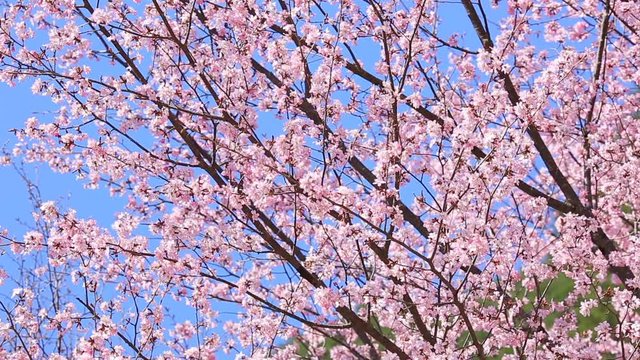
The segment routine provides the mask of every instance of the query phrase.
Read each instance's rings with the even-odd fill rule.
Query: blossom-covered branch
[[[109,225],[107,219],[86,219],[52,201],[41,201],[33,215],[42,227],[21,236],[4,232],[2,239],[20,259],[44,258],[54,294],[51,306],[34,303],[38,294],[19,289],[15,309],[3,301],[2,348],[7,356],[95,358],[213,358],[227,354],[258,358],[506,358],[635,358],[640,337],[637,327],[640,292],[637,231],[640,188],[637,111],[640,97],[632,88],[640,82],[637,5],[626,1],[530,1],[441,3],[436,1],[325,1],[93,0],[22,1],[0,4],[0,79],[7,83],[31,82],[33,93],[50,97],[57,109],[52,115],[30,118],[16,134],[14,152],[2,161],[43,162],[57,172],[75,173],[88,189],[103,188],[129,201]],[[40,323],[23,312],[39,306],[44,310]]]

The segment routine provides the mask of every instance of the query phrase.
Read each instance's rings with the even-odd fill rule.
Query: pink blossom
[[[640,123],[637,119],[640,52],[635,2],[525,1],[496,2],[492,12],[469,0],[450,5],[456,16],[443,19],[441,2],[324,2],[180,1],[176,0],[87,2],[26,0],[2,7],[0,80],[10,85],[32,81],[31,91],[52,101],[52,110],[28,119],[2,155],[1,164],[42,163],[57,173],[69,173],[89,191],[108,192],[116,205],[112,218],[73,209],[76,193],[68,206],[37,197],[31,227],[19,234],[0,232],[6,258],[24,265],[18,269],[6,266],[0,278],[11,278],[0,330],[0,358],[55,358],[212,358],[216,356],[285,359],[311,357],[403,359],[632,357],[640,337],[639,294]],[[590,322],[606,307],[607,319],[596,325]]]

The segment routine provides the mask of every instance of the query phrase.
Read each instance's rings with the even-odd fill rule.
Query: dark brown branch
[[[117,331],[117,334],[120,339],[136,353],[136,357],[145,360],[150,360],[147,356],[143,355],[142,351],[129,339],[123,334],[119,331]],[[78,297],[75,299],[86,308],[90,313],[94,319],[99,320],[100,317],[92,306],[84,301]]]
[[[590,208],[584,206],[572,186],[559,168],[553,156],[546,145],[540,133],[535,124],[528,124],[527,131],[533,142],[550,174],[569,202],[575,209],[574,213],[588,217],[593,219],[593,214]],[[462,3],[473,26],[486,51],[491,52],[494,46],[492,41],[485,30],[479,17],[473,5],[470,0],[462,0]],[[590,234],[592,241],[596,246],[607,260],[612,252],[617,250],[617,246],[604,232],[600,227],[598,230]],[[514,106],[520,102],[520,97],[509,75],[499,70],[498,75],[502,79],[510,101]],[[629,267],[610,266],[610,270],[615,274],[626,284],[635,276]],[[640,296],[640,288],[632,290],[636,296]],[[605,20],[609,17],[605,15]]]

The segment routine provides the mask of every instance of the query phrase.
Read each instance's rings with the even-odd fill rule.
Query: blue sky
[[[125,199],[110,197],[107,189],[87,190],[83,189],[82,182],[76,181],[74,174],[60,174],[51,172],[46,164],[24,164],[30,179],[39,186],[44,201],[53,200],[61,204],[63,208],[75,208],[80,218],[95,218],[104,227],[108,228],[113,221],[115,213],[122,210]],[[30,88],[30,82],[11,87],[0,83],[0,108],[4,110],[0,115],[0,147],[10,151],[16,139],[10,131],[14,128],[22,128],[25,120],[31,116],[42,117],[44,122],[49,119],[47,112],[55,110],[56,106],[48,98],[33,95]],[[4,191],[0,192],[0,199],[4,205],[0,210],[0,228],[8,228],[12,234],[20,238],[27,229],[20,222],[29,224],[32,220],[26,185],[17,172],[10,166],[0,166],[0,180]],[[470,27],[462,6],[458,4],[443,4],[441,16],[446,19],[443,28],[458,31],[467,30],[467,38],[472,45],[477,43],[476,37]],[[6,286],[0,288],[0,296],[8,293],[12,290]],[[377,55],[378,49],[372,51]],[[273,123],[272,120],[264,123]]]
[[[25,169],[34,183],[39,186],[44,201],[55,200],[63,205],[75,208],[82,217],[92,217],[108,222],[123,202],[122,199],[110,197],[106,189],[101,189],[90,191],[84,189],[81,183],[75,180],[75,175],[54,173],[50,170],[46,164],[25,164]],[[23,83],[13,87],[0,84],[0,107],[3,111],[0,115],[0,147],[10,151],[17,140],[10,129],[22,128],[25,120],[31,116],[47,118],[47,113],[55,109],[54,105],[48,98],[31,94],[30,83]],[[10,166],[0,166],[0,180],[3,190],[0,194],[1,203],[6,206],[0,207],[0,227],[8,229],[18,235],[24,230],[24,226],[20,225],[17,219],[27,223],[31,220],[31,212],[26,185],[14,168]]]
[[[110,197],[106,189],[90,190],[83,189],[82,183],[75,180],[75,174],[59,174],[51,172],[46,164],[25,164],[25,168],[33,181],[39,186],[44,201],[55,200],[65,207],[71,207],[77,210],[80,216],[96,218],[103,226],[107,226],[112,222],[114,213],[122,208],[124,199]],[[10,130],[16,128],[22,128],[25,120],[29,117],[42,115],[43,121],[49,120],[47,113],[56,109],[55,105],[46,97],[33,95],[30,88],[31,82],[17,84],[14,88],[0,83],[0,107],[3,111],[0,115],[0,147],[10,151],[16,139]],[[31,210],[25,184],[15,170],[10,166],[0,166],[0,182],[4,191],[0,195],[0,199],[5,206],[0,209],[0,228],[6,228],[18,234],[26,229],[15,220],[20,219],[27,222],[31,219]],[[469,24],[464,10],[460,4],[441,3],[440,8],[440,15],[443,20],[440,30],[467,32],[466,43],[479,46],[475,34]],[[490,17],[497,18],[494,9],[489,9]],[[274,122],[268,121],[261,121],[261,125]],[[271,129],[262,129],[271,134]],[[377,49],[373,51],[377,55]]]

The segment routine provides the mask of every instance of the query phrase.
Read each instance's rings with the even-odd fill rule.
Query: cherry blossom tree
[[[637,231],[640,202],[640,123],[634,116],[640,97],[633,89],[640,81],[640,5],[624,0],[505,1],[291,0],[264,1],[234,0],[2,0],[0,77],[5,83],[31,82],[33,93],[49,97],[57,108],[53,115],[27,119],[5,164],[17,160],[45,163],[56,172],[73,173],[89,188],[103,188],[129,201],[111,224],[78,216],[76,212],[44,198],[34,216],[40,227],[23,235],[3,232],[3,240],[18,257],[47,256],[36,278],[62,295],[47,297],[27,286],[13,290],[15,305],[6,304],[0,329],[2,358],[116,358],[211,359],[217,357],[375,359],[466,358],[637,359],[640,342],[640,240]]]

